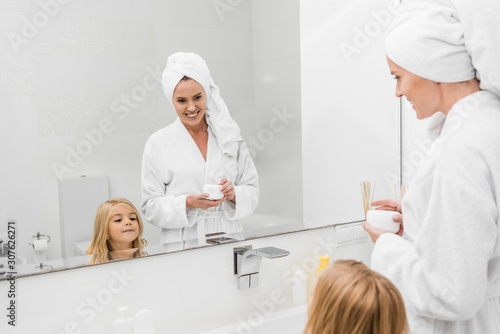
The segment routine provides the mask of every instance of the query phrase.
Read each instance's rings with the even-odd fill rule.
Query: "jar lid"
[[[367,214],[367,217],[369,214],[372,218],[383,217],[391,217],[400,213],[396,211],[380,210],[369,210]]]

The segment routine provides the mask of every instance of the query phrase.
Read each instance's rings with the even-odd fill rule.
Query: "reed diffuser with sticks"
[[[373,199],[375,191],[376,182],[373,182],[373,191],[372,188],[372,182],[370,181],[362,181],[361,184],[361,190],[363,203],[363,207],[365,215],[365,219],[366,219],[368,210],[371,210],[371,202],[373,202]]]
[[[409,186],[402,184],[400,188],[400,194],[398,197],[397,188],[395,184],[394,186],[395,198],[396,200],[401,202],[402,201],[405,194]]]

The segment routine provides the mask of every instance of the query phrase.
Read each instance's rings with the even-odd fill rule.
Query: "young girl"
[[[148,255],[141,250],[147,243],[145,239],[142,239],[143,226],[140,215],[135,207],[129,200],[122,198],[115,198],[101,204],[97,211],[94,227],[94,235],[86,254],[94,254],[89,264],[103,263],[115,259],[138,257]]]
[[[329,268],[324,270],[319,277],[314,293],[313,298],[308,307],[308,322],[303,334],[343,334],[347,333],[366,334],[404,334],[408,333],[405,307],[401,295],[394,285],[385,277],[373,271],[365,265],[357,261],[351,260],[338,260]]]

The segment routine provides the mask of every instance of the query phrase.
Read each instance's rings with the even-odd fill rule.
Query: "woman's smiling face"
[[[424,119],[429,117],[440,110],[440,107],[442,99],[439,83],[423,78],[412,73],[395,64],[392,60],[387,57],[388,64],[391,71],[397,81],[396,89],[395,93],[396,97],[400,97],[405,96],[416,112],[418,119]]]
[[[196,81],[192,79],[185,80],[181,80],[175,88],[172,101],[177,114],[184,125],[189,128],[193,128],[205,123],[206,99],[206,95],[202,86]]]

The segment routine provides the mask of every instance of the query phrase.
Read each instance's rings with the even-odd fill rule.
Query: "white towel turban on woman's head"
[[[168,58],[166,67],[162,76],[162,83],[165,94],[169,101],[173,102],[173,95],[175,88],[184,76],[191,78],[198,82],[205,89],[207,103],[206,116],[206,120],[216,137],[220,147],[224,154],[235,157],[237,156],[239,146],[239,142],[243,140],[240,134],[240,128],[232,118],[224,101],[221,97],[219,89],[215,84],[211,76],[207,65],[204,59],[197,54],[179,52],[173,54]]]
[[[456,9],[446,0],[405,0],[402,4],[389,29],[386,39],[386,48],[387,56],[397,65],[414,74],[427,79],[438,82],[459,82],[473,79],[476,75],[471,58],[466,49],[463,30]]]

